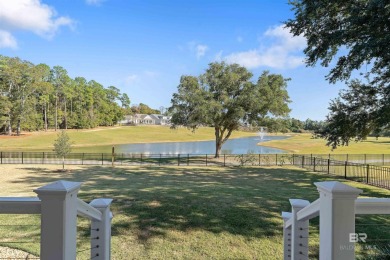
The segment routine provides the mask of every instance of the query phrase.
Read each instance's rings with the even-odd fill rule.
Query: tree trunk
[[[11,136],[12,134],[12,128],[11,121],[9,118],[8,123],[8,135]]]
[[[56,93],[55,107],[56,105],[55,112],[55,131],[57,131],[58,125],[58,120],[57,122],[58,118],[57,120],[58,112],[58,97]]]
[[[222,145],[221,141],[217,141],[216,139],[216,147],[215,158],[219,158],[220,157],[220,153],[221,151]]]
[[[47,105],[45,101],[44,108],[44,124],[45,130],[46,132],[48,127],[47,120]]]
[[[219,127],[215,127],[216,147],[215,154],[215,158],[219,158],[220,153],[222,146],[222,135],[220,133],[220,129]]]
[[[64,119],[65,129],[67,129],[67,100],[65,97],[65,102],[64,115]]]
[[[17,136],[21,135],[20,134],[20,127],[21,129],[20,125],[20,121],[22,120],[18,119],[17,124]]]

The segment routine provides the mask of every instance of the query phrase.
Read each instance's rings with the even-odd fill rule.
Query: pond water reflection
[[[125,144],[115,145],[115,152],[120,153],[133,153],[156,154],[211,154],[215,153],[215,141],[199,141],[195,142],[175,142],[153,143]],[[287,153],[284,150],[257,145],[260,142],[265,142],[271,140],[275,140],[289,138],[286,136],[266,136],[262,139],[258,136],[251,137],[247,137],[227,140],[222,149],[222,153],[231,154],[259,153],[264,154]]]

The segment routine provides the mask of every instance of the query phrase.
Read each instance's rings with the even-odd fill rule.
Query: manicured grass
[[[281,211],[290,211],[289,198],[301,198],[313,201],[319,197],[313,182],[335,179],[329,176],[312,173],[297,168],[277,167],[264,168],[254,167],[243,168],[203,167],[100,167],[72,166],[71,171],[66,173],[57,173],[58,166],[48,165],[38,167],[29,165],[0,165],[0,179],[2,186],[0,196],[36,196],[31,190],[59,179],[84,182],[78,197],[86,201],[101,197],[113,198],[112,210],[114,215],[112,230],[112,259],[282,259],[282,221],[280,215]],[[0,219],[2,225],[24,223],[25,219],[31,227],[0,226],[1,241],[12,239],[36,242],[31,244],[9,244],[2,242],[0,244],[21,248],[35,254],[39,254],[39,217],[17,215],[17,217],[2,215]],[[365,196],[390,197],[390,191],[352,182],[345,183],[363,189]],[[88,222],[81,218],[78,225],[79,251],[88,248]],[[315,257],[318,252],[318,218],[311,222],[311,256]],[[370,238],[381,236],[390,237],[390,231],[370,225],[361,228],[358,232],[367,232]],[[359,223],[371,223],[390,224],[389,217],[375,216],[358,219]],[[80,259],[88,259],[88,251],[79,254]]]
[[[187,141],[214,140],[214,129],[209,127],[202,127],[193,132],[185,128],[171,129],[167,126],[125,126],[121,127],[102,128],[87,130],[67,130],[74,147],[73,152],[111,152],[112,145],[117,144],[137,143],[160,142],[176,142]],[[39,151],[49,151],[53,150],[53,145],[54,141],[57,137],[57,132],[52,131],[48,132],[43,132],[25,133],[21,136],[14,136],[10,137],[2,135],[0,137],[0,150],[4,151],[8,150]],[[234,131],[231,138],[256,135],[256,133],[238,131]]]
[[[314,139],[311,134],[298,134],[286,139],[280,140],[274,140],[262,143],[262,145],[281,149],[286,150],[292,153],[309,154],[329,154],[327,153],[336,154],[377,154],[390,153],[390,138],[381,137],[377,141],[376,138],[370,137],[365,141],[360,142],[356,142],[352,141],[349,146],[339,147],[332,151],[331,147],[326,146],[326,141],[323,139]]]

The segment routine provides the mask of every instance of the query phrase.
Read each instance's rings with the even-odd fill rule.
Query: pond
[[[119,145],[115,145],[115,153],[132,153],[155,154],[215,154],[215,141],[198,141],[196,142],[174,142],[152,143],[123,144]],[[287,153],[284,150],[257,145],[259,142],[263,142],[288,138],[287,136],[264,136],[262,139],[258,136],[253,136],[251,137],[246,137],[228,140],[223,146],[221,152],[227,154],[235,154],[258,153],[264,154]]]

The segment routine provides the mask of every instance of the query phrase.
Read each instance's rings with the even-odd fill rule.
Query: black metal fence
[[[183,165],[206,166],[210,165],[231,166],[251,166],[286,165],[296,165],[295,158],[302,158],[302,156],[312,163],[315,157],[317,161],[326,160],[347,162],[351,165],[354,163],[362,164],[379,165],[383,166],[390,165],[390,154],[305,154],[301,155],[289,154],[223,154],[218,158],[214,158],[214,154],[159,154],[125,153],[70,153],[64,158],[65,164],[84,165],[106,165],[110,164],[121,165]],[[36,152],[4,151],[0,153],[0,164],[62,164],[63,159],[59,157],[53,152]]]
[[[162,154],[118,153],[113,154],[109,153],[70,153],[64,158],[59,157],[53,152],[0,152],[0,164],[62,164],[64,159],[65,165],[154,165],[201,166],[246,166],[250,165],[267,166],[285,164],[286,158],[292,155],[270,154],[223,154],[218,158],[214,158],[214,154]]]
[[[385,188],[390,189],[390,168],[371,164],[365,164],[348,161],[342,161],[330,159],[325,159],[320,157],[301,155],[293,155],[293,164],[296,166],[314,171],[315,172],[321,172],[329,174],[336,175],[342,177],[346,179],[362,182],[372,185]],[[389,164],[387,160],[384,164]],[[379,163],[374,161],[373,161],[373,163]]]
[[[64,159],[65,165],[127,165],[162,166],[166,165],[189,166],[274,166],[293,165],[311,170],[313,171],[336,175],[349,179],[362,182],[380,187],[390,188],[390,168],[382,166],[390,165],[390,154],[343,154],[339,155],[321,154],[300,155],[292,154],[223,154],[218,158],[214,158],[213,154],[149,154],[117,153],[113,154],[109,153],[70,153]],[[63,158],[59,158],[54,152],[0,152],[0,164],[63,164]]]

